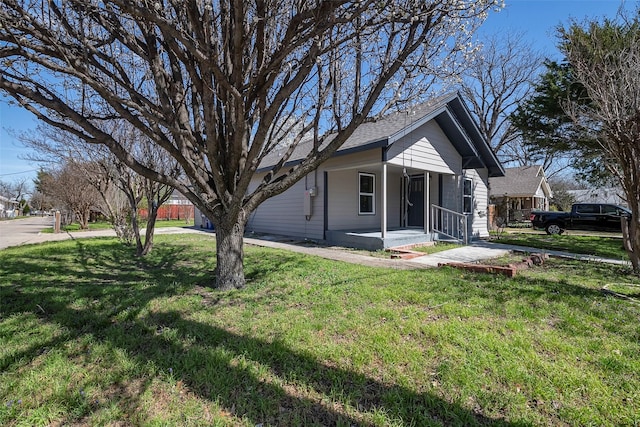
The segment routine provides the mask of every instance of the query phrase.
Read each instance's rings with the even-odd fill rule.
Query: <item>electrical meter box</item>
[[[307,217],[311,216],[312,214],[312,197],[316,195],[317,191],[316,187],[312,187],[312,188],[305,190],[304,196],[303,209],[303,214]]]

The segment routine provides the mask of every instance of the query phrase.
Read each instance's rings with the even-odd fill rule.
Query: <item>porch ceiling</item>
[[[409,175],[417,174],[421,174],[425,172],[428,172],[432,174],[453,175],[445,172],[431,170],[418,168],[409,166],[405,166],[387,163],[387,167],[389,172],[402,172],[405,168]],[[379,162],[377,163],[372,163],[353,165],[348,165],[326,169],[327,172],[347,170],[360,170],[377,171],[381,171],[383,163]]]

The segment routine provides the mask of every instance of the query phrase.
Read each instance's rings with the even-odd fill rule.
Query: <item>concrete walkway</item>
[[[545,253],[551,256],[586,261],[591,261],[621,265],[627,265],[630,261],[603,258],[592,255],[576,254],[567,252],[504,244],[482,240],[476,241],[469,245],[443,251],[406,260],[376,257],[356,252],[348,249],[304,244],[296,242],[288,243],[286,236],[283,241],[277,240],[279,236],[261,236],[261,238],[244,238],[245,244],[281,249],[318,256],[329,259],[359,264],[374,267],[382,267],[400,269],[409,269],[432,268],[444,263],[472,263],[504,256],[513,252],[532,253]]]
[[[406,260],[398,259],[382,258],[356,253],[344,248],[318,247],[303,246],[293,243],[285,243],[260,239],[245,238],[245,243],[254,245],[281,249],[318,256],[325,258],[365,265],[401,269],[408,269],[431,268],[436,267],[441,264],[452,263],[473,263],[504,256],[513,252],[532,253],[545,253],[551,256],[586,261],[598,262],[621,265],[627,265],[630,261],[610,259],[589,255],[577,254],[565,252],[497,243],[486,241],[476,241],[469,245],[443,251]]]
[[[398,269],[416,269],[436,267],[440,264],[454,262],[461,263],[479,262],[485,260],[504,256],[514,251],[529,253],[545,253],[551,256],[587,261],[591,261],[622,265],[627,265],[630,261],[601,258],[591,255],[574,254],[566,252],[503,244],[495,242],[483,241],[476,241],[469,245],[418,257],[408,260],[370,256],[353,250],[342,248],[314,245],[280,236],[258,236],[254,237],[245,237],[244,242],[251,245],[281,249],[341,261],[373,267],[382,267]],[[11,238],[9,230],[18,228],[19,223],[13,222],[22,220],[3,221],[0,231],[0,249],[18,245],[92,237],[116,237],[113,230],[100,230],[68,232],[58,234],[35,232],[29,234],[21,233],[19,237]],[[156,234],[204,233],[214,236],[214,233],[208,230],[191,227],[161,227],[155,230]]]
[[[476,241],[469,245],[409,260],[411,262],[433,267],[438,266],[439,263],[459,262],[462,263],[477,262],[498,257],[504,256],[512,252],[533,253],[543,253],[550,256],[585,261],[598,262],[621,265],[625,265],[629,264],[629,260],[619,260],[600,257],[592,255],[578,254],[554,250],[548,250],[537,248],[504,244],[488,241],[481,240]]]

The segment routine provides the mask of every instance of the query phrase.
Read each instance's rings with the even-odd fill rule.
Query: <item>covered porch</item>
[[[326,233],[327,240],[333,244],[338,246],[353,247],[369,250],[376,250],[413,245],[428,244],[433,241],[433,237],[431,233],[425,233],[423,229],[408,228],[389,229],[383,234],[381,230],[362,230],[358,231],[342,230],[328,230]]]
[[[549,210],[549,200],[547,197],[534,195],[517,195],[513,196],[504,196],[503,198],[495,200],[498,206],[503,206],[504,213],[503,214],[507,219],[509,223],[525,222],[529,221],[531,212],[538,210],[545,211]]]
[[[325,171],[326,188],[325,239],[330,244],[374,250],[429,243],[442,238],[451,239],[441,233],[445,220],[451,230],[451,223],[455,222],[449,213],[443,213],[442,207],[444,203],[455,210],[443,210],[458,215],[457,224],[466,223],[467,218],[464,214],[456,212],[459,184],[462,176],[399,166],[383,163],[378,163]],[[456,236],[461,233],[465,226],[456,227]],[[353,200],[356,193],[357,199]]]

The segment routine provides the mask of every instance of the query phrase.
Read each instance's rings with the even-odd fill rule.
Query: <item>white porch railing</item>
[[[453,211],[436,205],[432,205],[431,208],[432,232],[439,233],[458,241],[463,244],[468,244],[470,240],[469,238],[468,221],[468,215]]]

